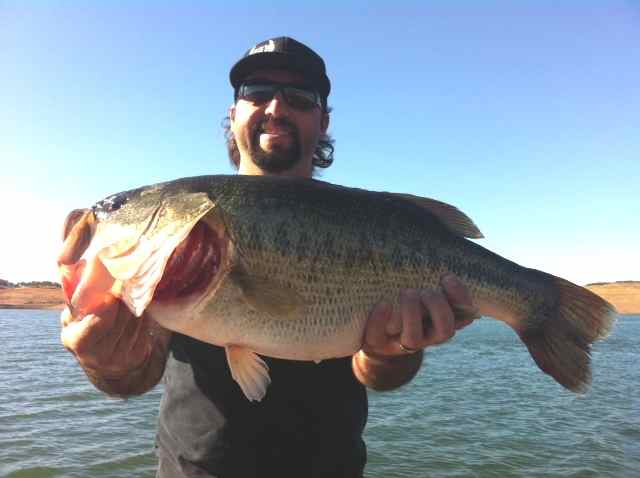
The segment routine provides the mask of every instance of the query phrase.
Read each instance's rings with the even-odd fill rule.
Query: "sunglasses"
[[[271,101],[278,92],[281,92],[286,103],[291,107],[297,110],[304,111],[309,111],[316,107],[322,107],[322,101],[319,93],[312,88],[304,85],[285,84],[272,82],[260,81],[243,83],[236,89],[236,101],[239,99],[245,100],[259,106]]]

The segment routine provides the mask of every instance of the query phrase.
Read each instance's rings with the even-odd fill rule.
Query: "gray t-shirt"
[[[260,403],[248,401],[230,374],[223,348],[213,346],[179,334],[174,334],[163,380],[165,388],[161,404],[157,436],[157,451],[160,463],[157,477],[163,478],[308,477],[361,478],[366,461],[366,449],[362,436],[367,418],[367,391],[353,375],[350,358],[327,360],[320,363],[279,360],[263,357],[269,367],[271,379],[266,395]]]

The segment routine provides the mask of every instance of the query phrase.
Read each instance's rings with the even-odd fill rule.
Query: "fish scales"
[[[92,229],[91,249],[123,287],[122,299],[139,315],[146,311],[163,326],[227,348],[231,370],[250,400],[263,397],[269,377],[255,380],[263,384],[256,389],[239,379],[249,366],[264,371],[255,352],[285,359],[316,360],[353,354],[360,348],[366,319],[374,305],[382,300],[397,304],[399,292],[406,288],[436,289],[443,274],[453,272],[465,283],[481,312],[508,323],[518,333],[540,368],[569,389],[581,392],[590,381],[589,354],[591,342],[606,336],[613,323],[614,311],[610,305],[585,289],[543,272],[522,267],[463,237],[481,237],[471,220],[451,206],[427,198],[346,188],[315,180],[292,178],[233,176],[209,176],[177,180],[114,195],[93,207],[94,219],[78,220],[65,243],[65,259],[80,256],[72,248],[86,244],[81,229]],[[153,299],[154,287],[160,287],[166,277],[183,271],[178,265],[191,258],[177,246],[187,242],[192,230],[208,238],[207,243],[220,257],[220,262],[207,263],[200,268],[216,270],[196,293],[174,294],[171,300]],[[197,277],[186,277],[185,282],[198,282]],[[138,272],[130,272],[138,260]],[[201,222],[207,225],[205,229],[195,227]],[[71,304],[77,294],[69,294]]]
[[[455,272],[469,285],[474,296],[489,300],[501,292],[515,304],[524,304],[518,311],[525,313],[523,287],[519,283],[528,282],[521,267],[516,275],[507,267],[506,273],[496,267],[495,256],[482,248],[453,236],[438,222],[424,220],[424,213],[411,204],[358,192],[339,190],[327,191],[314,188],[309,192],[295,188],[278,190],[274,194],[262,187],[255,191],[242,191],[228,207],[224,201],[220,205],[223,211],[243,209],[243,214],[234,213],[244,224],[263,223],[263,238],[264,256],[258,251],[247,252],[254,244],[244,240],[242,226],[229,228],[236,231],[236,243],[243,244],[243,255],[254,274],[282,278],[286,287],[306,293],[309,275],[319,282],[341,284],[335,289],[309,298],[316,306],[308,311],[303,320],[332,327],[351,322],[356,315],[360,322],[373,303],[385,298],[395,300],[400,289],[408,287],[437,288],[439,278],[448,270]],[[318,242],[323,234],[316,234],[312,246],[314,262],[310,264],[307,255],[294,255],[296,241],[308,231],[321,231],[330,229],[332,247],[325,249]],[[390,248],[384,231],[394,231],[394,247]],[[319,338],[318,331],[310,328],[308,335]],[[376,269],[393,271],[387,275],[376,274]],[[314,263],[327,265],[323,269],[313,268]],[[509,266],[509,262],[501,260],[502,267]],[[283,254],[272,256],[274,249]],[[269,201],[259,201],[263,194]],[[287,217],[286,224],[277,220]],[[286,247],[280,248],[284,238]],[[342,304],[339,309],[332,304]],[[510,274],[511,281],[504,279]]]
[[[260,191],[254,196],[244,193],[242,205],[233,201],[218,203],[222,210],[237,211],[241,206],[245,212],[241,214],[234,213],[234,217],[242,217],[242,224],[237,227],[230,223],[237,244],[242,244],[242,258],[254,274],[280,278],[287,287],[309,296],[308,302],[316,304],[302,320],[317,324],[328,320],[330,327],[352,322],[354,314],[365,315],[372,302],[391,296],[403,286],[429,284],[421,280],[424,270],[416,246],[424,243],[413,240],[414,232],[407,234],[409,248],[401,245],[394,250],[396,257],[389,257],[385,234],[379,231],[399,230],[397,215],[371,214],[372,208],[363,198],[344,197],[342,201],[327,204],[326,197],[309,195],[293,190],[290,196],[282,193],[263,203],[259,200],[261,193],[269,197],[268,191]],[[255,224],[258,220],[264,224],[260,242],[251,241],[252,234],[246,224]],[[388,269],[391,262],[401,267],[388,277],[377,273]],[[314,288],[316,283],[326,283],[326,290]],[[257,201],[246,201],[247,196],[256,197]],[[300,205],[292,211],[291,202],[295,202]]]
[[[279,279],[285,287],[301,292],[312,305],[302,320],[295,323],[286,322],[274,325],[278,331],[290,326],[297,333],[284,335],[296,337],[305,323],[309,324],[308,337],[323,337],[331,334],[334,328],[350,324],[355,316],[362,322],[371,303],[398,290],[403,278],[406,285],[416,282],[416,278],[403,276],[407,273],[401,270],[391,275],[385,284],[375,269],[385,270],[389,259],[380,252],[386,252],[385,237],[371,236],[370,232],[399,229],[395,215],[389,214],[390,224],[377,228],[372,226],[380,216],[371,214],[372,208],[364,196],[353,202],[338,201],[328,205],[324,194],[319,197],[308,196],[298,190],[280,191],[272,195],[261,188],[255,191],[237,190],[218,194],[218,206],[227,219],[233,242],[241,245],[243,261],[254,275]],[[415,259],[417,254],[407,247],[402,253],[396,248],[397,257],[393,262],[406,266],[419,263]],[[332,227],[324,234],[314,234],[310,243],[308,231],[324,231],[328,223]],[[298,203],[305,198],[304,205],[292,210],[291,201]],[[309,286],[315,283],[326,283],[325,290]],[[255,225],[259,221],[262,225],[260,234],[255,233]],[[311,251],[312,255],[291,253],[300,250]],[[353,210],[355,218],[349,218],[345,211]],[[412,234],[407,237],[416,245]],[[413,266],[414,276],[419,269]],[[344,231],[356,231],[352,235]]]

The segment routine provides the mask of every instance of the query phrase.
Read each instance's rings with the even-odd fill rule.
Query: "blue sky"
[[[60,228],[68,209],[88,206],[109,194],[145,184],[198,174],[231,173],[220,125],[232,100],[228,69],[253,44],[274,36],[289,35],[308,44],[324,57],[333,86],[329,102],[333,109],[330,130],[336,141],[336,161],[321,178],[345,185],[425,195],[452,203],[472,217],[486,236],[481,244],[517,262],[580,282],[640,279],[640,3],[635,1],[403,2],[360,2],[344,7],[332,1],[305,8],[296,2],[255,3],[249,2],[25,2],[0,0],[0,162],[3,174],[0,197],[3,225],[0,240],[0,278],[11,280],[57,280],[55,257],[60,244]]]

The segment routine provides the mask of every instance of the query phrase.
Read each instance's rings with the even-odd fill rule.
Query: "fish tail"
[[[599,296],[588,290],[563,279],[537,271],[545,276],[546,281],[555,292],[551,305],[548,304],[524,321],[524,327],[517,331],[538,366],[562,385],[573,392],[585,393],[591,382],[591,345],[594,341],[605,338],[610,332],[616,319],[616,312],[614,307]]]

